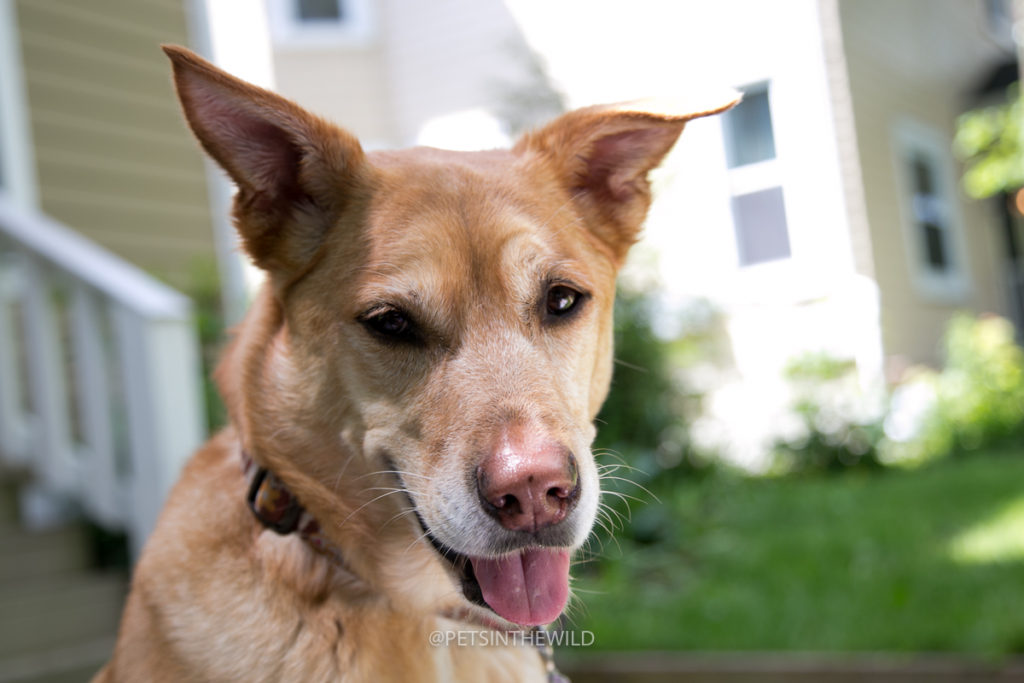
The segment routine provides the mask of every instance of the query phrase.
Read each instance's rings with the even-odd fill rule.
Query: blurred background
[[[577,597],[562,627],[595,634],[588,648],[564,648],[559,657],[577,680],[984,680],[1023,674],[1015,659],[1024,651],[1024,283],[1024,145],[1018,68],[1024,4],[1008,0],[596,1],[592,0],[0,0],[0,682],[81,681],[109,657],[130,568],[183,461],[225,418],[208,378],[228,326],[239,319],[259,278],[239,252],[226,212],[232,188],[202,156],[182,122],[160,43],[186,44],[236,75],[282,93],[356,133],[369,149],[423,145],[460,149],[495,148],[567,108],[655,95],[695,100],[726,85],[744,91],[744,102],[727,115],[692,122],[654,180],[657,202],[621,279],[616,328],[618,365],[596,445],[608,493],[598,529],[575,570]]]

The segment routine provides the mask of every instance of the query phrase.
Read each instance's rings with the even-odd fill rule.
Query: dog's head
[[[246,249],[270,280],[221,372],[222,389],[245,446],[290,481],[330,534],[355,523],[379,543],[400,526],[407,550],[417,542],[458,581],[466,598],[517,624],[546,624],[560,615],[568,596],[569,556],[588,536],[599,504],[599,478],[589,447],[594,435],[593,421],[608,391],[612,357],[612,311],[616,273],[637,235],[651,199],[646,175],[667,153],[689,119],[723,110],[735,102],[731,95],[707,108],[664,111],[626,105],[577,110],[522,138],[512,150],[464,153],[422,148],[365,154],[354,137],[277,96],[236,80],[180,48],[168,48],[186,117],[203,146],[239,186],[233,215]]]

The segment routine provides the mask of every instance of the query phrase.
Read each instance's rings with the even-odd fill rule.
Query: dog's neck
[[[274,473],[258,464],[242,449],[241,456],[243,473],[246,480],[247,503],[254,516],[265,527],[281,535],[297,534],[313,549],[346,571],[351,572],[341,552],[321,531],[319,523],[301,504],[296,497]],[[527,634],[541,656],[549,683],[568,683],[568,679],[559,672],[555,664],[552,646],[545,637],[543,627],[534,627],[521,633]],[[507,626],[499,621],[482,617],[476,609],[466,607],[441,610],[437,615],[442,618],[475,626],[501,631],[520,630]]]
[[[270,470],[259,465],[243,450],[241,454],[243,474],[247,482],[247,504],[258,521],[264,526],[282,535],[297,533],[312,549],[326,556],[338,565],[347,569],[343,555],[338,548],[322,534],[318,521],[302,506],[294,495]]]

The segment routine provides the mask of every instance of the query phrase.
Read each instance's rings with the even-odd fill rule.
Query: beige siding
[[[840,12],[871,239],[875,275],[882,294],[882,330],[886,355],[916,362],[938,361],[941,335],[948,317],[957,309],[1006,312],[1000,274],[998,228],[987,205],[958,196],[956,209],[962,217],[968,290],[964,297],[944,300],[923,295],[914,285],[893,147],[893,128],[900,119],[909,118],[938,131],[951,146],[957,116],[968,106],[967,95],[1001,54],[999,47],[985,36],[983,3],[979,1],[945,0],[841,0]]]
[[[392,146],[399,143],[390,114],[392,110],[387,86],[388,78],[379,40],[372,46],[342,47],[327,49],[306,48],[300,49],[278,49],[274,56],[275,79],[278,92],[296,101],[304,107],[339,124],[369,145]]]
[[[179,0],[89,0],[17,0],[17,10],[42,210],[176,286],[188,289],[191,269],[215,257],[203,165],[192,137],[185,129],[171,85],[167,60],[159,48],[161,42],[188,44],[184,3]]]

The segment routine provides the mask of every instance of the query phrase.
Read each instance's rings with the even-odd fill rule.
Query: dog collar
[[[259,465],[243,450],[241,454],[243,474],[248,483],[246,500],[249,508],[260,523],[267,528],[281,535],[296,533],[316,551],[345,566],[341,552],[325,538],[316,519],[300,504],[298,500],[275,474],[266,468]]]
[[[265,527],[281,535],[296,533],[316,551],[326,556],[342,566],[346,566],[340,551],[325,538],[316,519],[307,511],[279,478],[268,469],[259,465],[243,450],[241,454],[243,477],[248,481],[246,500],[249,508],[257,520]],[[544,627],[538,626],[531,629],[535,637],[534,644],[542,659],[549,683],[570,683],[568,678],[559,672],[555,664],[553,648],[548,638],[543,635]]]

